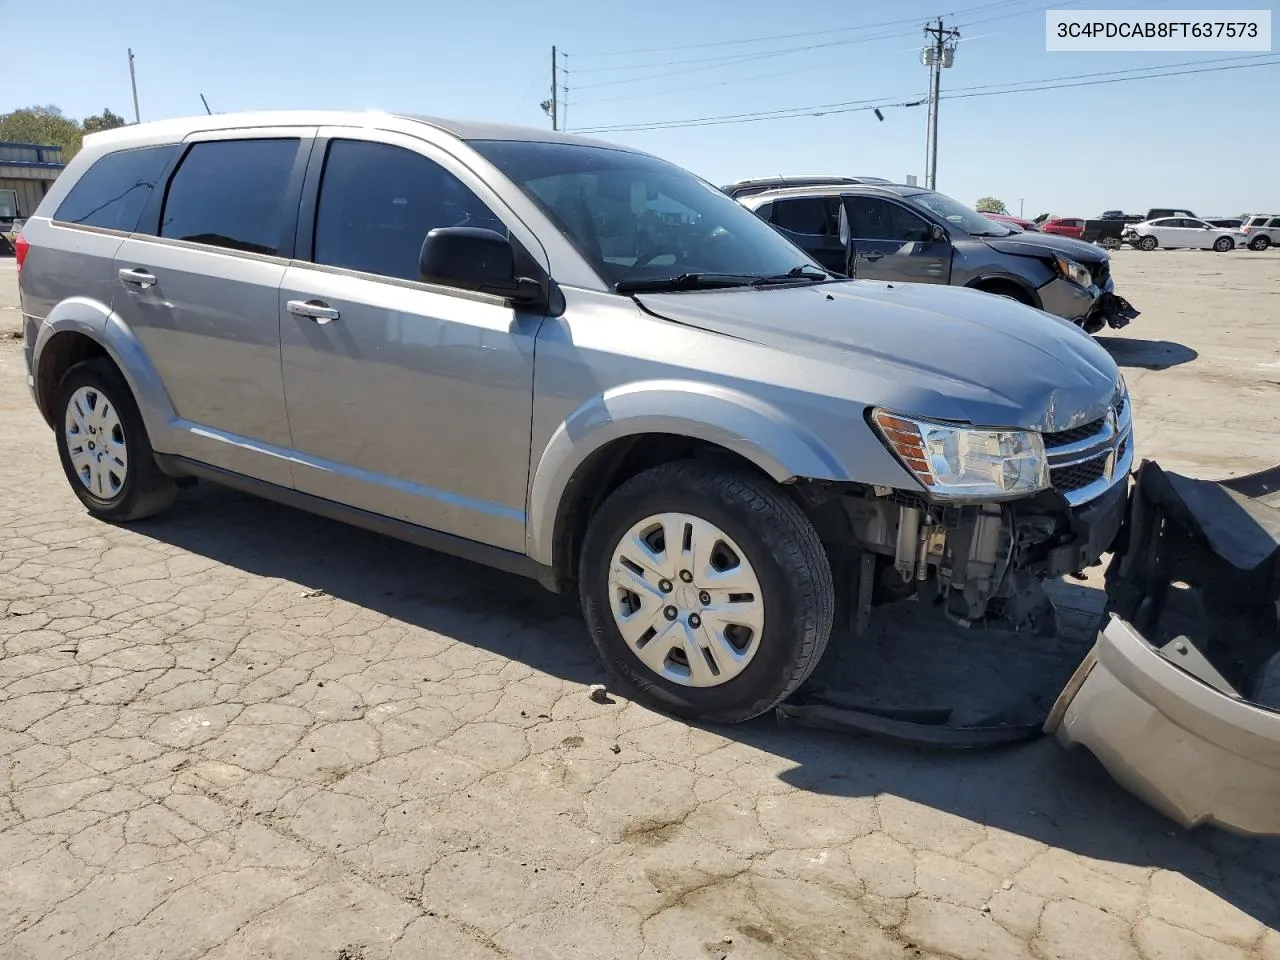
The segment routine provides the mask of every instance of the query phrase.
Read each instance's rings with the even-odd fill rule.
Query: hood
[[[836,390],[867,405],[884,405],[905,414],[998,427],[1014,427],[1051,432],[1068,429],[1106,415],[1119,376],[1115,362],[1093,339],[1071,323],[1008,299],[960,287],[868,281],[862,280],[798,286],[637,295],[637,300],[648,312],[679,323],[774,348],[786,354],[834,365],[857,374],[851,378],[837,371]],[[828,366],[795,374],[819,391],[818,378],[831,372]]]
[[[1065,256],[1082,264],[1095,264],[1106,260],[1110,257],[1106,251],[1091,243],[1055,234],[1026,232],[1002,238],[984,237],[979,238],[993,249],[1005,254],[1047,259],[1057,255]]]

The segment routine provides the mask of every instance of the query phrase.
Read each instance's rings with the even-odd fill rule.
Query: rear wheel
[[[1153,236],[1148,235],[1140,238],[1137,244],[1138,249],[1147,252],[1155,250],[1158,245],[1157,239]]]
[[[790,695],[809,676],[826,647],[834,618],[834,588],[828,557],[813,527],[797,506],[767,480],[734,468],[684,461],[655,467],[632,478],[610,496],[591,519],[580,560],[579,582],[585,619],[604,662],[644,703],[695,721],[735,723],[760,715]]]
[[[140,413],[126,382],[113,364],[105,358],[95,358],[78,363],[69,369],[58,387],[56,405],[56,437],[60,460],[72,489],[91,514],[106,520],[121,522],[138,520],[161,512],[173,503],[177,490],[175,482],[159,471]]]
[[[1234,249],[1235,245],[1234,241],[1229,237],[1222,237],[1214,241],[1213,250],[1217,252],[1226,252]]]
[[[1249,248],[1254,251],[1264,251],[1270,246],[1270,240],[1268,236],[1264,235],[1260,235],[1252,239],[1249,244]]]

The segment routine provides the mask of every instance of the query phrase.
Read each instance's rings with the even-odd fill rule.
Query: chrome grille
[[[1120,394],[1107,416],[1076,427],[1043,435],[1049,466],[1050,484],[1073,505],[1082,504],[1098,496],[1126,477],[1131,465],[1131,415],[1126,394]]]

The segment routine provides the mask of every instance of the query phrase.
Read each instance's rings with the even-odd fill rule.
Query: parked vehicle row
[[[834,273],[861,279],[944,284],[967,287],[1000,295],[1066,318],[1092,333],[1106,326],[1121,327],[1138,315],[1129,303],[1115,294],[1108,253],[1099,247],[1049,233],[1027,233],[1001,224],[940,193],[906,185],[864,182],[810,186],[777,187],[749,194],[739,201]]]
[[[1188,217],[1165,217],[1125,226],[1121,240],[1140,250],[1151,251],[1161,247],[1168,249],[1211,249],[1218,252],[1225,252],[1247,244],[1248,238],[1241,230],[1214,226],[1206,221]]]
[[[1120,527],[1134,455],[1130,400],[1114,359],[1083,331],[1007,298],[943,285],[846,283],[725,193],[649,154],[546,131],[362,113],[293,112],[157,122],[91,135],[24,228],[17,247],[28,381],[74,493],[95,517],[123,523],[163,512],[190,477],[212,480],[578,591],[601,658],[641,701],[702,721],[740,721],[764,712],[795,691],[820,661],[838,604],[865,619],[874,601],[920,595],[962,621],[1034,627],[1051,611],[1040,581],[1096,564]],[[858,272],[890,267],[928,278],[1004,276],[1040,301],[1095,310],[1108,263],[1097,249],[1059,237],[1021,238],[933,191],[859,184],[847,195],[807,187],[746,198],[777,210],[800,199],[868,239],[856,248]]]

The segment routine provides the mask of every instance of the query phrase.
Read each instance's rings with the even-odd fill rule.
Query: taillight
[[[16,264],[19,272],[22,267],[29,249],[29,243],[23,235],[19,234],[16,239],[15,244]]]

